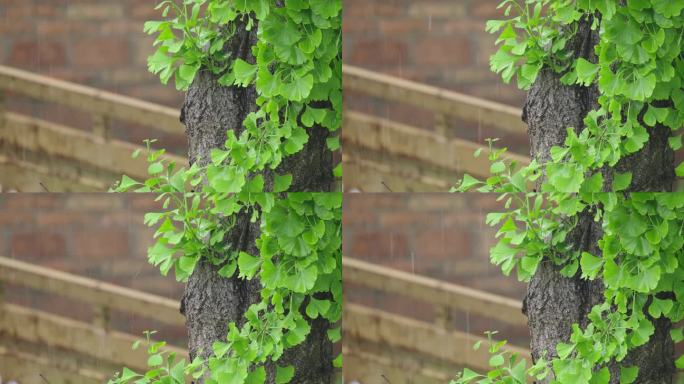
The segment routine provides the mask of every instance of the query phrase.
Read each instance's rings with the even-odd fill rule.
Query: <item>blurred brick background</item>
[[[414,273],[521,300],[524,296],[525,286],[514,277],[504,277],[499,268],[489,263],[489,250],[495,243],[495,230],[485,224],[485,214],[502,208],[493,195],[477,194],[358,194],[345,194],[343,205],[343,255],[401,270]],[[346,300],[393,312],[426,321],[433,321],[432,306],[402,297],[384,294],[355,285],[344,284]],[[451,324],[455,329],[466,330],[478,335],[487,330],[500,330],[505,338],[520,345],[527,345],[528,331],[524,328],[516,328],[465,313],[456,313]]]
[[[489,70],[489,57],[495,50],[495,37],[485,32],[485,20],[503,18],[503,13],[495,8],[500,0],[463,0],[459,1],[437,0],[344,0],[343,48],[344,62],[353,65],[469,94],[518,106],[522,104],[524,94],[512,85],[503,85],[500,77]]]
[[[0,64],[17,68],[177,108],[181,106],[183,95],[174,88],[173,84],[162,85],[157,76],[147,72],[147,56],[153,53],[153,39],[143,32],[144,21],[159,19],[161,14],[154,8],[157,2],[152,0],[49,0],[0,0]],[[14,95],[8,95],[8,109],[79,128],[88,129],[91,117],[77,110],[47,103],[30,102]],[[186,144],[184,136],[173,136],[135,125],[114,123],[113,137],[141,144],[144,139],[156,138],[160,140],[160,145],[177,153],[186,153]]]
[[[501,0],[343,0],[344,7],[343,38],[343,61],[347,64],[493,101],[499,102],[522,108],[526,95],[514,84],[504,84],[499,75],[490,71],[489,56],[496,51],[496,36],[485,32],[486,20],[503,18],[503,12],[495,8]],[[436,123],[430,111],[401,103],[389,102],[354,91],[344,93],[344,105],[346,109],[369,114],[428,130],[433,130]],[[512,134],[476,122],[446,117],[447,137],[455,137],[483,144],[487,138],[501,138],[500,146],[508,147],[511,151],[525,155],[529,153],[529,141],[526,135]]]
[[[159,103],[175,106],[179,105],[182,96],[172,88],[161,84],[157,77],[146,70],[146,57],[153,52],[152,39],[143,33],[143,22],[161,17],[154,7],[157,2],[152,0],[119,0],[115,1],[99,0],[1,0],[0,8],[0,60],[3,64]]]
[[[0,195],[0,255],[35,264],[179,300],[184,286],[176,282],[172,274],[166,277],[162,276],[157,268],[147,264],[146,251],[152,240],[153,230],[143,224],[143,214],[159,209],[153,195],[143,194],[8,194]],[[65,299],[15,287],[7,287],[6,291],[9,301],[31,306],[50,312],[89,321],[91,315],[87,306]],[[112,317],[113,328],[140,335],[143,330],[159,329],[161,338],[184,346],[185,330],[180,327],[170,327],[123,313],[114,313]]]

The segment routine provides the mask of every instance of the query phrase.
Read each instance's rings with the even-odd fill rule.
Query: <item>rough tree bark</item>
[[[219,268],[208,263],[199,262],[189,279],[181,303],[181,311],[185,316],[189,339],[190,356],[210,356],[212,343],[217,340],[226,340],[227,324],[233,321],[240,325],[244,323],[243,315],[248,307],[260,299],[260,282],[256,279],[250,281],[234,278],[228,279],[220,277],[217,272]],[[244,118],[255,109],[256,92],[254,88],[225,87],[218,84],[218,77],[209,71],[200,71],[187,92],[181,113],[181,121],[185,125],[189,146],[189,157],[191,162],[208,163],[211,148],[222,147],[225,142],[227,130],[232,129],[239,136]],[[277,171],[281,173],[290,172],[293,176],[291,191],[303,191],[320,192],[329,191],[332,180],[332,156],[326,148],[327,129],[319,127],[307,130],[311,139],[302,151],[293,157],[286,158]],[[332,381],[332,346],[325,333],[331,324],[320,318],[313,322],[311,333],[301,345],[285,352],[279,361],[280,365],[294,364],[296,372],[292,382],[303,383],[327,383]],[[254,255],[258,254],[254,240],[259,237],[259,223],[250,223],[248,213],[242,212],[234,228],[225,240],[235,249],[242,250]],[[224,48],[227,55],[254,63],[251,48],[256,42],[256,27],[248,32],[243,25],[238,25],[234,37]],[[267,368],[269,384],[274,382],[273,366]],[[268,188],[272,183],[272,175],[265,174],[265,183]]]
[[[547,261],[542,263],[530,282],[524,302],[523,311],[527,316],[531,335],[531,351],[536,362],[546,350],[549,358],[556,357],[555,344],[568,341],[572,323],[578,323],[583,327],[588,324],[587,316],[593,305],[602,302],[603,283],[599,280],[589,281],[580,279],[579,274],[572,278],[566,278],[560,275],[558,267]],[[587,112],[597,107],[598,87],[565,86],[560,83],[560,75],[544,68],[528,93],[522,119],[528,124],[532,156],[542,162],[550,161],[550,147],[564,143],[567,127],[574,127],[579,133],[583,128],[583,118]],[[634,174],[629,191],[671,191],[674,178],[674,155],[667,142],[669,131],[667,127],[660,126],[649,130],[650,140],[640,152],[621,160],[617,167],[621,172],[630,171]],[[642,384],[655,384],[672,383],[674,371],[674,347],[669,335],[670,321],[661,319],[655,322],[656,330],[650,341],[628,355],[623,364],[640,366],[639,375],[636,382]],[[595,223],[590,212],[580,214],[580,223],[569,239],[576,249],[600,254],[597,243],[602,235],[601,223]],[[590,29],[591,20],[582,20],[577,34],[570,46],[577,58],[582,57],[596,63],[594,47],[598,42],[597,32]],[[619,367],[614,363],[609,366],[611,373],[611,384],[618,383]],[[611,185],[612,176],[605,170],[606,185]]]

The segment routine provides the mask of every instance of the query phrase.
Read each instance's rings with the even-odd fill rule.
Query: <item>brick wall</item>
[[[158,18],[159,14],[154,9],[155,1],[125,0],[110,1],[102,0],[1,0],[0,5],[0,63],[83,84],[167,105],[178,106],[182,96],[171,87],[161,85],[156,77],[146,70],[146,58],[153,50],[152,39],[143,33],[143,23],[147,20]]]
[[[0,197],[0,255],[35,264],[179,300],[182,294],[183,285],[176,282],[172,275],[165,277],[161,276],[158,269],[148,264],[146,258],[146,248],[151,245],[153,231],[143,224],[143,214],[159,208],[152,195],[135,194],[6,194]],[[87,321],[91,318],[88,306],[69,300],[15,287],[7,287],[8,300]],[[185,330],[180,327],[170,327],[123,313],[113,313],[114,328],[140,335],[144,329],[159,329],[164,338],[184,346]]]
[[[500,0],[344,0],[343,47],[344,63],[443,88],[486,99],[521,107],[524,102],[524,93],[513,84],[504,84],[499,76],[489,70],[489,56],[496,51],[495,41],[496,37],[485,32],[486,20],[504,17],[496,8]],[[345,108],[374,115],[428,130],[434,129],[435,122],[431,113],[423,109],[366,96],[359,92],[345,92]],[[500,144],[517,153],[526,154],[530,152],[527,135],[510,134],[488,126],[455,118],[446,118],[447,135],[483,144],[487,138],[501,138]]]
[[[489,248],[495,244],[495,231],[484,223],[486,213],[502,208],[493,195],[473,194],[388,194],[345,194],[343,206],[343,253],[345,257],[351,257],[410,272],[522,300],[526,286],[512,277],[503,277],[499,268],[489,263]],[[345,284],[345,294],[346,300],[363,304],[427,321],[433,320],[434,314],[429,305],[397,296],[383,294],[350,284]],[[527,329],[510,327],[497,322],[463,313],[456,313],[451,326],[477,334],[489,330],[500,330],[505,336],[520,345],[526,345]]]
[[[177,108],[181,105],[183,96],[172,84],[162,85],[157,76],[148,72],[146,60],[153,51],[153,39],[143,32],[144,21],[161,18],[154,7],[157,2],[152,0],[49,0],[1,0],[0,8],[0,64],[25,70]],[[35,117],[81,129],[89,129],[91,123],[89,114],[74,108],[68,108],[52,103],[40,103],[15,95],[8,95],[8,109]],[[179,154],[186,154],[186,139],[180,135],[171,135],[140,126],[115,122],[112,132],[113,137],[142,145],[144,139],[159,139],[158,145]]]
[[[404,78],[455,90],[468,94],[521,106],[524,94],[511,85],[504,85],[498,76],[489,70],[488,58],[495,50],[495,37],[485,32],[485,23],[487,19],[502,18],[502,13],[495,7],[501,0],[421,0],[344,0],[343,53],[345,63],[383,72]]]

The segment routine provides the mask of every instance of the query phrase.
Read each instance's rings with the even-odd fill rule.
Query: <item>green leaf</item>
[[[179,268],[188,275],[192,273],[199,259],[199,257],[195,256],[182,256],[179,260]]]
[[[261,258],[252,256],[245,252],[240,251],[238,258],[238,266],[240,273],[240,277],[246,277],[250,279],[255,276],[256,273],[261,265]]]
[[[492,367],[496,367],[500,366],[504,364],[504,357],[500,354],[495,354],[497,355],[493,355],[489,360],[489,365]]]
[[[148,366],[153,367],[161,365],[163,363],[163,359],[161,355],[159,354],[154,354],[150,356],[149,357],[147,363]]]
[[[293,154],[299,152],[304,146],[308,140],[309,136],[305,130],[299,127],[293,128],[292,134],[287,140],[284,147],[287,154]]]
[[[620,368],[620,384],[631,384],[635,382],[638,375],[639,369],[637,366],[624,367],[624,366]]]
[[[330,306],[330,301],[326,300],[320,300],[313,298],[311,298],[306,308],[306,315],[312,319],[316,319],[320,315],[325,314],[329,310]]]
[[[140,376],[135,372],[126,367],[124,367],[122,371],[121,379],[124,381],[127,381],[137,377]]]
[[[652,302],[648,309],[649,314],[654,318],[658,319],[662,315],[667,316],[670,312],[673,307],[673,303],[672,300],[666,299],[659,299],[654,297]]]
[[[162,163],[160,162],[156,162],[151,164],[148,166],[148,172],[151,176],[152,175],[158,174],[162,172],[164,168]]]
[[[622,191],[628,188],[631,183],[632,177],[632,172],[618,173],[617,172],[613,174],[612,192],[617,192]]]
[[[599,65],[590,62],[583,58],[579,58],[576,63],[576,69],[578,81],[581,85],[587,86],[591,84],[594,80],[600,68]]]
[[[683,161],[676,167],[675,172],[676,176],[680,177],[684,177],[684,161]]]
[[[226,278],[231,278],[234,274],[237,268],[237,263],[234,261],[230,261],[220,269],[219,268],[218,274],[223,277]]]
[[[276,384],[285,384],[289,383],[294,376],[295,370],[294,366],[290,365],[285,367],[279,366],[276,367],[276,375],[275,380]]]
[[[266,374],[264,366],[259,366],[259,367],[248,373],[248,374],[244,382],[246,384],[261,384],[265,383],[266,378]]]
[[[278,193],[282,192],[287,191],[290,186],[292,182],[292,175],[290,174],[285,174],[283,175],[275,175],[274,179],[273,192]]]
[[[342,8],[342,2],[339,0],[310,0],[309,3],[311,8],[313,12],[325,18],[332,18],[338,15]]]
[[[458,187],[458,191],[465,192],[469,190],[473,187],[482,184],[482,182],[477,179],[466,173],[465,173],[462,180],[459,185]]]
[[[247,87],[253,82],[257,72],[258,66],[255,64],[250,64],[243,60],[239,58],[235,60],[233,66],[233,70],[235,78],[235,84],[243,87]]]
[[[680,369],[684,369],[684,355],[681,355],[676,359],[675,364],[676,368]]]
[[[571,344],[563,343],[561,342],[556,345],[556,350],[558,354],[558,355],[561,359],[565,359],[573,352],[575,348],[575,344]]]
[[[117,187],[117,191],[127,191],[137,186],[141,186],[142,184],[134,180],[126,175],[123,175],[121,181]]]
[[[624,95],[636,101],[644,101],[652,95],[656,85],[656,79],[655,74],[652,73],[646,76],[636,76],[635,81],[631,83],[625,83],[625,90]]]
[[[610,381],[610,372],[607,367],[604,367],[599,370],[598,371],[593,373],[591,378],[589,382],[589,384],[608,384]]]
[[[280,92],[287,98],[292,101],[302,101],[308,97],[313,87],[314,80],[312,75],[308,73],[308,75],[300,77],[296,77],[289,83],[282,83],[280,88]]]
[[[581,268],[582,272],[582,277],[588,278],[591,280],[595,279],[601,269],[603,265],[603,259],[599,257],[594,256],[587,252],[582,252],[580,263]]]
[[[497,161],[499,162],[494,162],[490,167],[490,173],[494,174],[498,174],[503,172],[506,168],[505,164],[501,161]]]

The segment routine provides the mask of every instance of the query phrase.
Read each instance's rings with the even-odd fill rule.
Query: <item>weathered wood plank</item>
[[[452,178],[442,177],[432,172],[421,172],[418,164],[408,164],[388,155],[383,162],[375,161],[366,158],[358,151],[355,155],[347,155],[343,157],[344,177],[344,187],[346,191],[357,189],[364,192],[445,192],[454,186],[458,178],[455,173]],[[450,184],[450,179],[455,182]]]
[[[354,283],[386,292],[398,294],[431,303],[435,305],[446,306],[456,310],[484,316],[517,326],[526,326],[527,320],[521,311],[522,306],[521,302],[508,298],[450,283],[385,267],[348,257],[343,257],[343,283]]]
[[[486,339],[458,331],[449,331],[431,324],[382,311],[353,304],[346,303],[343,313],[344,334],[343,338],[350,337],[366,340],[383,345],[389,348],[405,348],[413,351],[418,355],[423,355],[449,362],[457,366],[466,366],[476,369],[485,370],[489,368],[488,363],[490,356],[486,348],[472,349],[473,344],[481,340],[486,346]],[[523,358],[531,361],[529,351],[523,348],[509,345],[503,348],[508,351],[518,353]]]
[[[84,110],[114,119],[141,124],[163,131],[176,134],[184,134],[184,127],[179,120],[179,111],[172,108],[104,91],[81,85],[64,81],[6,66],[0,66],[0,89],[13,92],[37,99]]]
[[[454,366],[451,374],[447,373],[445,369],[440,370],[424,366],[414,361],[420,356],[413,354],[409,358],[400,355],[385,347],[379,354],[376,350],[371,352],[364,349],[356,349],[354,344],[343,348],[344,364],[344,375],[346,382],[373,383],[384,383],[388,381],[392,384],[412,384],[416,383],[427,384],[442,384],[447,383],[454,378],[457,371]]]
[[[139,315],[174,325],[185,325],[185,319],[180,313],[180,307],[179,302],[166,298],[71,274],[23,262],[5,257],[0,257],[0,281],[5,283],[14,284],[64,296],[92,304]]]
[[[503,104],[489,101],[452,91],[391,76],[348,65],[344,65],[342,70],[343,74],[343,85],[345,90],[352,90],[387,100],[405,103],[431,111],[437,114],[442,114],[457,117],[463,120],[479,123],[517,134],[523,134],[527,133],[527,127],[521,120],[522,113],[520,109]]]
[[[491,163],[484,154],[478,157],[474,157],[475,150],[482,149],[486,155],[487,147],[472,142],[457,138],[447,139],[443,136],[431,132],[388,120],[354,112],[347,111],[344,116],[342,135],[343,159],[346,145],[360,146],[375,151],[399,155],[456,172],[467,173],[477,176],[488,177]],[[524,156],[512,153],[504,153],[502,158],[517,162],[522,165],[529,165],[529,158]]]
[[[95,371],[84,368],[80,368],[74,370],[64,367],[63,361],[56,361],[63,357],[48,356],[20,351],[16,351],[16,346],[5,347],[0,344],[0,372],[3,376],[3,382],[12,380],[22,384],[45,384],[43,377],[47,380],[49,384],[101,384],[106,382],[113,372],[108,375]]]
[[[0,316],[0,331],[4,334],[28,342],[35,343],[48,347],[57,347],[87,355],[93,358],[109,362],[115,365],[126,366],[135,370],[146,370],[147,354],[146,348],[132,349],[132,343],[142,338],[115,331],[106,331],[88,324],[36,310],[25,308],[10,304],[5,304],[1,307]],[[187,353],[184,349],[168,346],[167,350],[177,353],[178,357],[188,359]]]
[[[91,133],[77,130],[42,120],[13,113],[6,113],[4,124],[0,124],[0,142],[33,151],[53,156],[59,156],[75,160],[120,175],[126,174],[132,177],[142,179],[147,177],[147,163],[144,155],[134,159],[130,156],[137,149],[145,151],[142,147],[121,141],[115,140],[105,141],[101,138]],[[178,156],[166,154],[165,158],[176,162],[180,166],[187,165],[187,159]]]
[[[46,192],[46,187],[49,192],[89,192],[102,191],[106,190],[113,180],[108,180],[109,183],[86,176],[76,174],[72,169],[66,167],[58,161],[52,161],[47,164],[42,164],[16,159],[10,160],[7,156],[0,155],[0,184],[1,188],[0,192],[14,191],[21,192]]]

